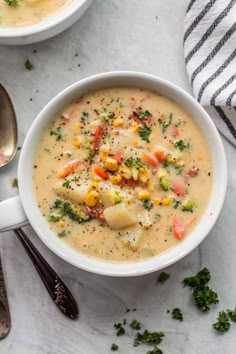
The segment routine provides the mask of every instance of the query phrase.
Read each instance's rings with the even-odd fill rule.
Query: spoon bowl
[[[16,116],[13,105],[9,96],[5,88],[0,84],[0,167],[1,167],[9,163],[13,158],[16,152],[17,144],[17,125]]]

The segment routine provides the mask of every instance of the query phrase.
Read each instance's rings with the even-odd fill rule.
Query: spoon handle
[[[64,315],[68,317],[73,320],[78,318],[79,313],[77,304],[69,290],[63,282],[55,272],[38,251],[32,243],[28,238],[22,229],[16,229],[15,232],[31,259],[42,280],[48,291],[51,297],[54,302]]]
[[[10,330],[11,324],[10,313],[7,296],[4,278],[2,267],[1,258],[0,256],[0,339],[1,339],[5,338],[8,334]]]

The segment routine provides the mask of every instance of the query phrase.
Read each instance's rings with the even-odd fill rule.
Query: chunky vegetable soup
[[[210,153],[202,132],[188,113],[174,102],[167,98],[146,90],[130,88],[112,88],[94,92],[81,97],[58,115],[42,136],[36,155],[33,176],[38,205],[55,234],[77,250],[98,258],[115,261],[135,261],[156,255],[176,245],[189,234],[201,218],[207,204],[211,192],[212,178],[211,174],[212,168]]]
[[[34,24],[39,22],[46,17],[51,14],[60,10],[72,0],[0,0],[0,26],[9,27],[22,26],[26,26]]]

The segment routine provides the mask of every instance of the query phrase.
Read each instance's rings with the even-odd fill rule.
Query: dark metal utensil
[[[78,318],[79,313],[77,304],[69,290],[63,282],[51,267],[41,255],[32,243],[28,238],[22,229],[16,229],[15,232],[25,249],[32,261],[47,289],[50,295],[54,302],[64,315],[74,320]]]
[[[0,259],[0,339],[1,339],[5,338],[8,334],[10,330],[11,326],[11,322],[10,315],[9,307],[7,297],[6,290],[3,273],[1,260],[1,256]]]

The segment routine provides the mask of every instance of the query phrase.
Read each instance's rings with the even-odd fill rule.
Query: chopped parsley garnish
[[[163,354],[163,352],[159,347],[155,346],[153,349],[149,350],[146,354]]]
[[[193,294],[193,298],[196,305],[200,311],[204,312],[208,312],[210,309],[210,307],[211,305],[219,303],[219,301],[217,293],[214,291],[208,286],[204,285],[205,286],[201,286],[194,289]]]
[[[116,323],[114,324],[114,328],[115,328],[117,332],[116,333],[117,336],[120,336],[125,334],[125,330],[121,323]]]
[[[17,6],[19,4],[19,0],[3,0],[10,6]]]
[[[58,141],[62,140],[62,137],[61,126],[57,126],[59,127],[55,127],[57,128],[53,130],[53,128],[50,132],[51,137],[53,135],[57,136],[56,137],[56,141]]]
[[[57,222],[61,219],[61,215],[55,214],[50,214],[48,218],[49,221],[53,222]]]
[[[147,110],[143,111],[142,113],[142,111],[136,112],[137,111],[133,111],[133,114],[137,116],[141,121],[142,119],[142,121],[146,119],[148,117],[153,115]]]
[[[181,152],[185,150],[185,149],[189,149],[190,147],[189,141],[188,143],[186,143],[182,140],[177,140],[179,141],[175,142],[174,146],[180,150]]]
[[[171,113],[169,117],[169,120],[167,122],[162,120],[160,117],[158,120],[158,122],[160,126],[162,129],[162,133],[165,133],[168,127],[171,125],[172,121],[173,114]]]
[[[213,325],[213,328],[218,332],[222,334],[228,331],[230,327],[229,317],[227,313],[228,312],[222,311],[220,312],[219,312],[217,320]]]
[[[109,112],[106,110],[103,111],[105,112],[100,113],[100,117],[101,119],[104,123],[111,124],[115,116],[115,113],[113,112]]]
[[[12,187],[14,188],[18,188],[18,179],[15,177],[12,181]]]
[[[174,308],[171,313],[172,317],[172,319],[179,320],[179,321],[183,321],[183,316],[182,311],[178,308]]]
[[[95,155],[94,150],[92,148],[88,148],[87,151],[87,159],[88,161],[92,161]]]
[[[66,180],[62,185],[64,187],[68,189],[70,187],[70,183],[71,181],[70,180]]]
[[[141,328],[141,323],[135,319],[130,323],[130,327],[135,330],[140,330]]]
[[[59,231],[58,236],[59,238],[63,238],[67,236],[67,234],[66,230],[64,230],[60,232]]]
[[[231,321],[236,322],[236,308],[233,310],[227,310],[229,317],[231,320]]]
[[[151,210],[153,207],[154,206],[152,201],[150,200],[152,199],[147,198],[149,199],[145,199],[141,202],[143,203],[143,207],[147,210]]]
[[[119,346],[114,343],[111,345],[111,351],[117,351],[119,348]]]
[[[145,168],[145,166],[141,159],[138,157],[135,158],[131,157],[127,159],[124,163],[127,167],[132,168],[136,168],[138,170],[141,168]]]
[[[81,118],[80,118],[83,123],[85,122],[89,115],[87,112],[83,111],[82,114]]]
[[[31,70],[33,69],[33,65],[28,58],[25,62],[25,68],[30,71]]]
[[[157,278],[158,282],[162,283],[166,282],[169,278],[170,276],[170,274],[165,272],[161,272],[159,275],[158,280]]]
[[[209,270],[205,267],[195,275],[184,279],[183,282],[184,285],[191,287],[196,287],[205,285],[210,281],[211,277]]]
[[[175,127],[179,127],[181,124],[182,123],[181,120],[177,120],[179,121],[175,124]]]
[[[174,209],[177,209],[181,203],[180,201],[175,198],[174,197],[172,202]]]
[[[150,140],[149,139],[152,131],[151,128],[146,125],[146,123],[143,124],[145,125],[140,126],[138,131],[139,135],[141,138],[143,140],[149,143],[150,143]]]
[[[141,343],[150,344],[159,344],[162,342],[162,338],[166,335],[162,332],[150,332],[147,330],[146,330],[142,333],[138,332],[135,337],[134,342],[134,344],[133,344],[135,347],[141,344]]]

